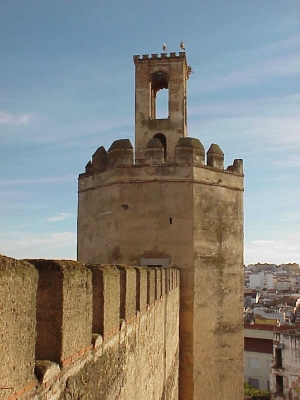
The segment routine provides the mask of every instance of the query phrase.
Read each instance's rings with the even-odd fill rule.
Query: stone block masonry
[[[174,269],[138,267],[134,268],[123,265],[87,265],[72,261],[34,260],[20,261],[0,256],[0,298],[1,334],[0,399],[44,400],[85,399],[95,400],[104,399],[178,399],[179,313],[179,271]]]
[[[39,275],[39,281],[37,293],[37,326],[36,359],[46,359],[60,364],[61,366],[67,364],[72,356],[80,350],[90,345],[92,337],[92,274],[84,265],[74,261],[29,260],[37,268]]]
[[[24,261],[18,261],[4,256],[0,256],[0,359],[0,400],[5,399],[12,393],[18,393],[18,391],[38,383],[34,374],[35,354],[36,300],[36,296],[38,280],[38,273],[33,266]]]

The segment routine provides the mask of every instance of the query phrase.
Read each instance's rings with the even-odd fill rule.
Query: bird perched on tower
[[[181,40],[180,44],[180,48],[185,51],[185,46],[183,42]]]
[[[164,43],[162,47],[163,51],[166,51],[167,49],[167,47],[165,43]]]

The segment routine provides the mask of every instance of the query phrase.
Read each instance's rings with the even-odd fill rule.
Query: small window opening
[[[277,368],[281,368],[282,366],[282,350],[280,349],[275,349],[275,367]]]
[[[276,375],[276,393],[278,394],[282,394],[283,392],[283,377],[278,375]]]
[[[249,380],[248,381],[250,386],[254,388],[257,388],[258,390],[259,386],[259,380],[260,379],[256,378],[249,377]]]
[[[172,218],[169,218],[169,222],[171,226],[172,224]]]
[[[158,138],[160,141],[163,147],[164,151],[164,160],[166,160],[167,154],[167,142],[166,137],[165,135],[161,133],[158,133],[154,135],[153,138]]]
[[[152,74],[151,81],[151,119],[167,119],[169,116],[169,102],[168,79],[168,74],[164,71],[160,70]]]

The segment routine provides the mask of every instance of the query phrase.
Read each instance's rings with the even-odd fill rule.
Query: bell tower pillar
[[[158,138],[163,145],[165,162],[173,162],[175,158],[175,147],[179,138],[187,136],[186,93],[186,83],[189,74],[189,70],[186,60],[186,56],[184,52],[180,52],[179,55],[171,52],[169,56],[165,53],[161,53],[160,57],[156,54],[142,56],[134,55],[135,71],[135,152],[136,164],[144,164],[146,158],[145,151],[148,141],[153,138]],[[167,118],[161,119],[157,118],[157,95],[159,91],[164,89],[168,91],[168,113]]]

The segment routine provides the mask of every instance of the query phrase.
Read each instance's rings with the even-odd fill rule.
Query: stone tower
[[[134,56],[134,61],[136,70],[135,79],[135,163],[144,163],[146,158],[145,150],[148,143],[151,138],[159,138],[163,145],[165,161],[170,162],[174,161],[175,157],[175,147],[178,139],[187,135],[186,105],[186,82],[189,72],[186,60],[185,53],[181,52],[178,57],[175,53],[171,53],[169,58],[165,52],[159,57],[154,55],[150,58],[146,54],[140,60],[139,56]],[[158,91],[162,89],[168,89],[168,118],[162,119],[156,119],[156,100]]]
[[[238,400],[243,398],[243,283],[243,173],[242,160],[236,159],[225,171],[224,166],[224,154],[218,145],[212,144],[206,154],[200,140],[187,137],[186,110],[186,84],[189,72],[185,53],[172,54],[134,56],[136,72],[136,94],[135,161],[133,148],[128,138],[115,141],[107,152],[102,146],[95,152],[84,173],[79,176],[78,229],[78,260],[83,262],[156,266],[172,266],[180,269],[180,316],[179,399],[184,400],[198,399],[203,400]],[[156,119],[155,102],[157,91],[164,88],[169,92],[168,119]]]

